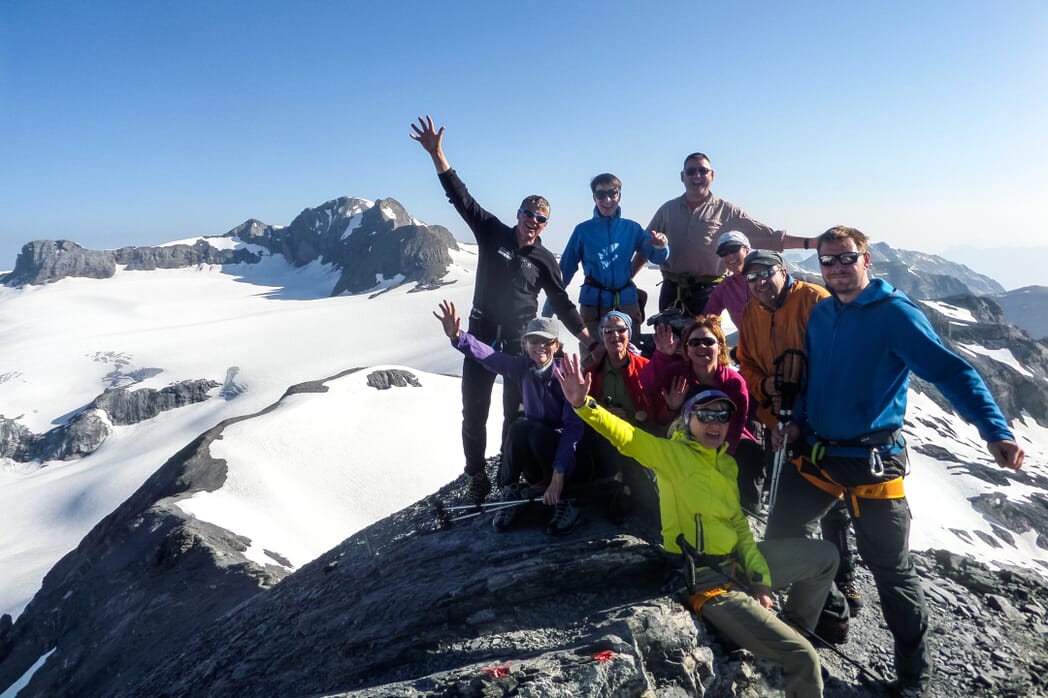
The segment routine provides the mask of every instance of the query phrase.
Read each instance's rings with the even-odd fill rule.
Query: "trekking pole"
[[[787,349],[775,361],[774,384],[780,399],[778,414],[778,429],[781,435],[792,416],[794,404],[798,395],[806,389],[807,363],[805,354],[801,350]],[[788,444],[784,442],[775,453],[770,490],[768,511],[769,519],[776,502],[781,471],[785,464]]]
[[[851,665],[873,682],[884,684],[890,683],[886,678],[845,653],[813,631],[802,626],[797,621],[783,617],[781,613],[776,613],[776,617],[797,630],[810,641],[814,640]],[[685,556],[689,557],[693,564],[699,564],[700,554],[686,539],[682,532],[675,540]],[[728,581],[735,585],[748,594],[754,596],[752,587],[746,583],[724,572],[720,567],[708,566],[705,568],[714,570]]]
[[[541,494],[531,497],[512,500],[489,502],[474,504],[446,506],[439,501],[434,503],[435,516],[440,527],[447,528],[458,522],[464,521],[475,517],[526,504],[543,501]],[[574,498],[564,498],[564,502],[575,502]]]

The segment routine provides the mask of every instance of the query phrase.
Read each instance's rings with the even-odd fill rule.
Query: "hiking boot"
[[[813,633],[820,639],[826,643],[834,645],[846,644],[849,628],[849,622],[848,618],[839,618],[829,613],[823,612],[820,616]]]
[[[553,515],[547,526],[546,530],[547,534],[556,536],[568,534],[578,526],[580,517],[578,511],[573,504],[562,499],[555,507]]]
[[[479,504],[483,503],[485,499],[490,492],[492,487],[486,471],[482,470],[476,473],[466,473],[466,487],[467,497],[472,503]]]
[[[853,579],[837,584],[838,588],[844,597],[848,605],[850,617],[856,617],[865,603]]]
[[[522,504],[517,504],[498,509],[495,513],[492,522],[493,527],[500,532],[506,531],[511,527],[517,516],[521,508]],[[524,489],[518,482],[504,487],[503,487],[500,502],[506,502],[524,499]]]
[[[930,688],[930,677],[921,677],[913,679],[897,679],[891,686],[891,696],[894,698],[922,698],[928,695]]]

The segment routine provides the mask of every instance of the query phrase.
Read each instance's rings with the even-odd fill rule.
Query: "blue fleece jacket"
[[[520,386],[524,408],[524,413],[527,418],[543,422],[561,434],[553,463],[553,470],[570,477],[574,469],[576,449],[585,429],[584,424],[564,396],[561,386],[552,371],[552,363],[540,372],[529,358],[511,355],[496,351],[467,332],[459,333],[458,342],[452,341],[452,345],[465,355],[477,361],[488,370],[516,383]]]
[[[808,393],[800,397],[794,411],[794,421],[807,425],[822,439],[850,440],[871,432],[902,427],[906,410],[910,371],[938,387],[962,417],[977,427],[983,439],[989,442],[1013,438],[1011,430],[983,380],[969,363],[945,347],[920,309],[900,291],[880,278],[872,279],[868,287],[851,303],[843,304],[834,295],[813,306],[806,330],[806,348],[809,364]]]
[[[635,252],[640,252],[649,262],[662,265],[669,257],[669,247],[657,248],[650,243],[650,234],[637,222],[621,217],[621,207],[610,217],[603,217],[595,206],[593,218],[577,225],[570,238],[559,262],[565,287],[569,284],[581,264],[585,275],[591,277],[608,291],[587,284],[583,285],[580,294],[580,305],[597,306],[611,310],[615,303],[613,290],[621,289],[618,301],[621,306],[638,302],[636,288],[630,283],[632,276],[632,259]],[[551,310],[547,302],[542,315],[550,316]]]

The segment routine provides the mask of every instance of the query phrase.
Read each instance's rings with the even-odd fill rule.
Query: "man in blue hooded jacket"
[[[635,270],[642,266],[641,261],[634,265],[634,260],[644,259],[655,264],[664,264],[671,254],[666,237],[661,233],[649,233],[637,222],[622,217],[620,208],[622,185],[620,179],[613,174],[604,173],[592,178],[590,185],[595,205],[593,218],[576,225],[559,262],[565,287],[569,284],[581,263],[585,277],[579,300],[579,311],[590,335],[596,337],[601,318],[612,309],[629,315],[635,327],[640,325],[642,315],[637,289],[632,280]],[[543,316],[552,316],[552,308],[548,300],[543,309]],[[583,359],[588,354],[583,347]]]
[[[936,386],[963,418],[976,426],[998,466],[1019,469],[1025,456],[982,378],[969,363],[945,347],[918,306],[887,282],[869,277],[870,257],[866,235],[853,228],[835,227],[818,236],[817,245],[822,274],[832,297],[817,304],[810,314],[805,341],[810,370],[807,391],[797,402],[787,438],[805,440],[808,453],[783,470],[778,501],[767,528],[767,539],[802,535],[807,524],[818,519],[842,495],[852,511],[858,551],[875,578],[885,620],[895,640],[896,696],[925,696],[930,684],[933,663],[926,642],[928,623],[923,592],[909,552],[910,515],[902,484],[909,465],[902,435],[910,371]]]

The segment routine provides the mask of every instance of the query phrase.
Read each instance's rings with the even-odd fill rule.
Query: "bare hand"
[[[682,376],[676,376],[673,380],[669,389],[663,391],[665,401],[668,408],[673,411],[678,411],[682,405],[689,387],[687,379]]]
[[[409,135],[412,139],[417,141],[427,152],[433,155],[441,151],[442,147],[442,139],[445,131],[445,127],[441,126],[438,132],[435,127],[434,123],[431,117],[427,115],[424,120],[421,116],[418,119],[419,125],[411,124],[414,133]]]
[[[564,474],[560,472],[554,472],[550,484],[545,491],[543,495],[543,503],[550,506],[556,505],[560,500],[560,496],[563,490],[564,484]]]
[[[668,239],[663,233],[655,231],[650,231],[650,241],[653,247],[660,249],[666,247],[668,243]]]
[[[679,341],[674,334],[671,326],[667,324],[660,324],[655,326],[655,340],[656,350],[667,355],[672,355],[676,352]]]
[[[779,428],[772,431],[771,438],[771,442],[774,450],[779,450],[788,444],[793,442],[800,438],[801,434],[800,428],[797,424],[791,423],[782,428]]]
[[[999,441],[991,442],[987,444],[988,451],[993,455],[996,462],[1000,467],[1016,470],[1021,469],[1025,455],[1024,451],[1015,441],[1007,440],[1001,440]]]
[[[558,359],[554,361],[553,371],[561,386],[566,399],[575,408],[581,407],[585,402],[591,386],[592,380],[590,374],[583,372],[577,353],[569,357]]]
[[[759,601],[762,606],[766,609],[771,609],[774,603],[774,594],[771,588],[762,584],[752,584],[752,594],[755,599]]]
[[[441,321],[445,334],[453,341],[458,339],[461,329],[461,320],[457,315],[455,304],[446,300],[442,300],[439,308],[442,314],[438,315],[436,311],[433,312],[434,317]]]

